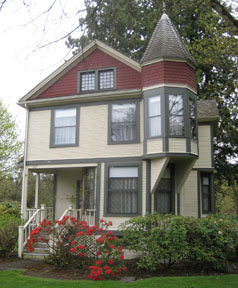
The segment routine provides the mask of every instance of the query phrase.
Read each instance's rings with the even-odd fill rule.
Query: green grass
[[[137,288],[143,288],[147,287],[154,288],[209,288],[225,288],[238,288],[238,275],[231,275],[192,277],[173,277],[151,278],[142,280],[138,280],[132,283],[123,283],[119,281],[86,281],[64,280],[58,280],[38,278],[31,277],[22,275],[21,272],[17,271],[9,270],[11,271],[0,271],[0,288],[12,288],[16,287],[33,288],[70,288],[110,288],[126,287]]]

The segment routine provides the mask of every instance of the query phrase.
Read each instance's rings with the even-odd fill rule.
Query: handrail
[[[25,224],[23,227],[23,229],[24,231],[27,227],[36,216],[41,210],[42,209],[37,209],[33,215],[31,217]]]

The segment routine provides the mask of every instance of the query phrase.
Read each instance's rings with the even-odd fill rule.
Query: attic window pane
[[[99,71],[99,89],[110,89],[114,88],[114,74],[113,70],[105,70],[103,71]]]
[[[80,74],[81,80],[80,78],[81,87],[81,91],[91,91],[95,90],[95,72],[84,72],[86,73],[82,73]]]

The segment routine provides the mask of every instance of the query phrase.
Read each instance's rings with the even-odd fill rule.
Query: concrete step
[[[24,251],[23,255],[23,259],[30,259],[39,260],[43,260],[47,257],[50,255],[47,253],[42,253],[40,254],[32,252],[31,253],[29,252],[25,253]]]

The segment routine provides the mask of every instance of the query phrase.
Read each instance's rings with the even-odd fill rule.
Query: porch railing
[[[38,225],[39,226],[43,219],[49,220],[48,219],[53,219],[53,208],[51,207],[46,207],[45,203],[40,205],[42,206],[38,209],[34,208],[30,209],[26,209],[27,217],[27,221],[24,226],[18,226],[18,258],[22,258],[24,248],[27,243],[27,239],[29,236],[31,231],[35,229]]]
[[[71,207],[70,207],[66,209],[60,218],[60,221],[64,216],[69,215],[74,217],[78,220],[85,221],[87,221],[88,225],[90,226],[95,225],[95,218],[96,210],[94,209],[75,209]]]

